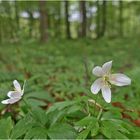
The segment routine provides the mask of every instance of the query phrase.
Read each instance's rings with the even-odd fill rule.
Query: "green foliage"
[[[113,139],[139,139],[140,137],[139,133],[140,129],[138,125],[140,105],[139,84],[140,81],[138,77],[140,68],[139,63],[139,48],[137,45],[139,41],[137,38],[133,39],[128,38],[122,39],[107,40],[104,38],[100,40],[92,40],[86,39],[73,42],[73,40],[67,41],[66,40],[49,42],[47,45],[41,45],[35,42],[28,42],[20,44],[5,44],[0,47],[0,59],[1,57],[0,66],[0,99],[2,100],[6,98],[7,92],[13,88],[12,82],[15,78],[22,84],[25,78],[27,81],[23,98],[29,106],[26,105],[23,100],[22,100],[16,104],[7,106],[0,104],[1,117],[0,122],[0,138],[13,139],[71,139],[106,139],[104,138]],[[94,103],[88,101],[96,98],[89,90],[91,85],[95,78],[92,74],[92,70],[93,66],[102,64],[102,63],[111,59],[113,60],[113,68],[114,72],[125,72],[132,80],[132,85],[129,87],[118,88],[120,87],[112,87],[112,104],[106,104],[99,93],[98,102],[104,108],[100,118],[97,117],[100,110],[97,106],[94,112]],[[88,71],[85,74],[85,62],[86,62]],[[133,46],[137,46],[137,50]],[[116,104],[120,104],[118,108]]]
[[[25,139],[47,139],[47,133],[46,129],[45,129],[41,127],[37,127],[39,126],[31,128],[27,133],[26,132]]]
[[[28,115],[27,116],[19,121],[18,122],[14,127],[11,134],[11,138],[17,139],[18,138],[22,138],[23,135],[32,128],[33,122],[34,120],[30,117],[32,116]]]
[[[9,137],[12,127],[13,127],[11,118],[9,117],[10,118],[2,119],[0,121],[0,131],[1,135],[0,133],[0,139],[9,139]]]
[[[48,131],[48,136],[52,139],[75,139],[77,134],[76,133],[75,129],[71,126],[67,124],[59,123],[60,124],[56,124],[50,127],[50,129]]]

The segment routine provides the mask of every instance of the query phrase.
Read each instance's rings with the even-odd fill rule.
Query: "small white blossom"
[[[94,94],[97,94],[101,89],[102,95],[103,97],[106,102],[109,103],[111,102],[111,84],[118,86],[123,86],[130,85],[131,83],[131,79],[125,75],[120,73],[112,74],[111,73],[112,61],[111,61],[104,63],[102,67],[98,66],[97,66],[92,70],[94,71],[92,71],[95,76],[100,77],[92,84],[91,88],[91,92]]]
[[[0,103],[5,104],[13,104],[19,101],[22,97],[23,96],[25,83],[24,82],[23,89],[21,89],[21,87],[18,81],[16,80],[14,80],[13,83],[15,90],[14,91],[10,91],[7,93],[7,97],[8,95],[9,99],[4,100]]]

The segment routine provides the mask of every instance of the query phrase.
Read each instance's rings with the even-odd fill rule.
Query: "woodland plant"
[[[15,90],[14,91],[10,91],[7,93],[7,97],[8,95],[9,99],[4,100],[0,103],[5,104],[13,104],[19,101],[22,97],[24,93],[25,82],[24,81],[23,89],[21,89],[21,87],[18,81],[16,80],[14,80],[13,83]]]
[[[131,79],[125,75],[120,73],[112,74],[111,73],[112,61],[108,61],[110,62],[106,62],[102,67],[98,66],[97,66],[92,70],[94,71],[92,71],[95,76],[100,77],[92,84],[91,88],[91,92],[94,94],[97,94],[100,90],[102,91],[102,95],[104,99],[107,103],[110,103],[111,101],[111,84],[118,86],[123,86],[130,85],[131,83]]]
[[[91,97],[87,95],[71,101],[66,101],[55,103],[45,111],[39,108],[32,108],[25,100],[26,107],[30,111],[26,115],[13,126],[11,118],[0,120],[0,125],[1,123],[0,130],[2,126],[9,130],[5,134],[5,130],[1,138],[27,139],[49,139],[90,139],[97,138],[95,139],[114,138],[132,138],[136,137],[137,133],[135,134],[136,130],[131,123],[126,122],[125,120],[121,120],[120,114],[118,110],[114,110],[113,115],[111,114],[113,110],[105,107]],[[131,80],[128,76],[119,73],[115,74],[111,74],[112,61],[104,63],[102,67],[96,66],[93,70],[93,74],[99,77],[91,86],[91,92],[96,95],[101,89],[104,100],[108,103],[112,102],[111,101],[111,84],[119,86],[125,86],[131,84]],[[14,104],[21,100],[23,97],[25,85],[25,81],[22,89],[17,79],[13,81],[15,89],[14,91],[10,91],[7,93],[8,99],[2,101],[2,104]],[[133,132],[135,135],[132,135]]]

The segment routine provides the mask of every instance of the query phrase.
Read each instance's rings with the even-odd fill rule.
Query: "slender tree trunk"
[[[81,21],[82,19],[81,27],[80,36],[82,37],[86,37],[86,29],[87,23],[86,10],[86,1],[83,0],[81,1],[80,2],[81,17]]]
[[[48,38],[47,29],[48,25],[47,27],[47,15],[46,11],[47,13],[46,8],[46,1],[42,0],[39,1],[40,11],[40,38],[41,42],[46,42]]]
[[[18,1],[15,0],[15,16],[17,27],[17,31],[18,31],[20,27],[19,18],[19,12]]]
[[[0,15],[1,20],[0,21],[0,44],[2,41],[2,17]]]
[[[101,36],[104,36],[106,29],[106,21],[107,17],[106,15],[107,13],[106,8],[107,4],[106,6],[107,2],[106,0],[103,0],[102,11],[102,27]]]
[[[65,0],[65,18],[66,22],[65,20],[66,24],[65,22],[66,28],[66,34],[68,39],[72,38],[71,37],[70,28],[69,15],[69,1],[67,0]]]
[[[101,37],[100,36],[100,7],[99,0],[97,0],[96,5],[97,3],[97,9],[96,22],[96,30],[97,38]]]
[[[61,4],[60,2],[58,6],[59,8],[57,14],[55,14],[59,17],[56,19],[55,20],[55,27],[57,24],[57,27],[54,32],[55,32],[55,37],[57,37],[61,38],[62,33],[61,26]]]
[[[120,23],[119,32],[120,36],[123,36],[123,1],[121,0],[119,2],[119,25]]]
[[[32,37],[33,33],[32,34],[34,24],[34,20],[32,11],[28,10],[29,18],[29,36]]]

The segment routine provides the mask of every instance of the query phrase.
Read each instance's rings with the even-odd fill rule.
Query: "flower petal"
[[[100,90],[102,86],[102,79],[100,78],[96,80],[95,81],[92,85],[91,87],[91,91],[93,94],[97,94]]]
[[[103,72],[101,67],[100,66],[96,66],[95,69],[94,67],[92,73],[97,76],[99,76],[99,77],[103,75]]]
[[[105,74],[110,72],[112,65],[112,61],[110,61],[105,63],[104,63],[102,67],[102,69],[104,73]]]
[[[107,86],[103,86],[101,90],[102,90],[102,95],[104,99],[107,103],[110,103],[111,101],[111,92],[110,87],[106,85]]]
[[[15,91],[9,91],[7,94],[8,97],[13,98],[20,98],[22,95],[22,93]]]
[[[111,84],[113,84],[117,86],[124,86],[132,84],[131,83],[131,79],[127,76],[123,74],[119,73],[115,74],[113,74],[111,75],[109,80]]]
[[[22,91],[22,96],[24,94],[24,90],[26,82],[26,81],[25,79]]]
[[[9,99],[4,100],[0,103],[5,104],[13,104],[19,101],[21,98],[11,98]]]
[[[14,86],[17,91],[21,92],[21,87],[18,81],[16,80],[13,81]]]

